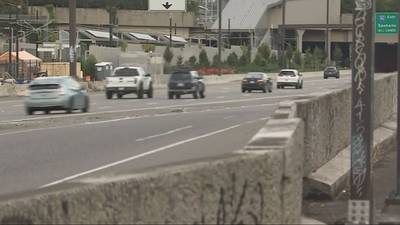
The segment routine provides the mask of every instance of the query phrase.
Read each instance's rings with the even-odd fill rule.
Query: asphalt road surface
[[[91,94],[91,113],[83,114],[78,112],[68,115],[61,112],[55,112],[49,115],[40,114],[32,116],[25,116],[22,99],[0,98],[0,197],[32,190],[55,186],[77,179],[108,174],[121,174],[162,165],[178,163],[190,160],[212,157],[242,149],[252,137],[265,123],[275,110],[279,102],[333,89],[339,89],[350,85],[350,76],[345,76],[340,79],[305,78],[303,90],[274,88],[273,93],[254,92],[244,94],[240,92],[240,82],[207,86],[206,99],[193,100],[189,94],[178,100],[167,100],[166,89],[156,90],[154,99],[137,100],[135,94],[122,99],[105,100],[104,93]]]

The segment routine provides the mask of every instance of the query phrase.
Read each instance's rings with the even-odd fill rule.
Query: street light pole
[[[375,0],[356,0],[355,9],[353,13],[352,75],[351,131],[351,148],[350,197],[348,212],[348,219],[350,224],[374,224],[374,209],[372,179],[372,165],[371,160],[373,140],[373,125],[372,121],[373,115],[373,89],[375,53],[375,26],[374,22],[375,6]]]
[[[10,31],[9,48],[9,53],[8,57],[9,59],[8,72],[11,76],[12,72],[12,59],[13,43],[13,26],[11,24],[11,11],[9,14],[9,27]]]
[[[20,7],[18,4],[17,8],[16,19],[17,30],[16,35],[16,70],[15,75],[16,73],[16,79],[19,79],[19,23],[18,25],[19,21],[18,22],[19,18],[19,11]]]
[[[76,54],[76,36],[77,32],[76,23],[76,0],[69,0],[69,33],[70,55],[70,74],[73,78],[77,78],[77,73]]]
[[[218,27],[218,67],[219,67],[218,71],[218,75],[221,76],[222,74],[222,54],[222,0],[218,0],[218,18],[219,16],[218,22],[219,20]]]
[[[326,23],[327,25],[325,33],[326,33],[325,40],[325,44],[326,62],[328,66],[330,63],[331,56],[330,45],[329,31],[328,24],[329,26],[330,9],[330,0],[327,0],[326,17]]]
[[[280,28],[278,28],[279,35],[280,39],[279,44],[279,52],[278,50],[279,60],[281,65],[279,66],[283,67],[285,66],[284,64],[284,60],[285,42],[286,34],[285,27],[284,27],[286,23],[286,5],[287,0],[283,0],[282,3],[282,24]]]

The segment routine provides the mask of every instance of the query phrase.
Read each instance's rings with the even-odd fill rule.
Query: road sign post
[[[351,224],[369,224],[373,223],[373,199],[371,169],[371,152],[373,141],[373,135],[372,116],[373,108],[372,103],[374,68],[374,49],[375,37],[374,22],[375,0],[355,0],[355,8],[353,17],[352,74],[352,109],[351,132],[351,197],[349,202],[348,215],[348,219]]]

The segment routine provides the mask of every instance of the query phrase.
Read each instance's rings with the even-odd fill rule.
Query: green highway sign
[[[396,12],[389,12],[385,13],[376,13],[376,33],[379,34],[398,34],[399,26],[399,19],[398,21],[399,14]]]

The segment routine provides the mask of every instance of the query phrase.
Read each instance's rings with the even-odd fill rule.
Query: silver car
[[[82,112],[88,112],[89,108],[89,97],[86,90],[76,81],[70,77],[40,77],[32,81],[29,86],[29,92],[28,96],[25,101],[25,107],[27,115],[32,115],[36,111],[43,111],[47,114],[54,110],[66,110],[67,113],[71,113],[75,110],[82,110]]]

